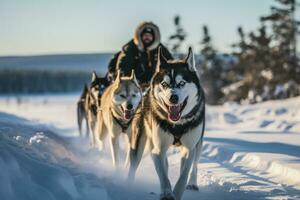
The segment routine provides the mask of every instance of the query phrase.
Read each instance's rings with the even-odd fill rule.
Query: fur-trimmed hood
[[[158,26],[151,22],[141,22],[143,23],[139,24],[135,31],[134,38],[134,42],[136,46],[137,46],[139,50],[143,51],[144,49],[143,43],[141,39],[141,35],[142,31],[146,28],[152,28],[154,32],[154,40],[152,44],[146,49],[151,50],[157,48],[160,43],[161,35],[160,37],[160,32]]]

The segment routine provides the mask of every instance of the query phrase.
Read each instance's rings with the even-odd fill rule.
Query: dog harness
[[[173,137],[174,138],[173,143],[174,146],[178,146],[182,145],[181,141],[180,140],[183,135],[188,132],[189,129],[192,128],[192,124],[199,120],[203,122],[202,133],[203,135],[205,123],[205,106],[204,108],[198,116],[197,118],[186,124],[182,125],[172,125],[165,121],[160,121],[160,124],[163,128],[164,126],[165,131],[168,131]],[[193,116],[192,114],[188,114],[187,117],[189,117]]]
[[[183,134],[180,135],[172,134],[174,138],[173,143],[173,145],[178,147],[178,146],[182,145],[182,144],[180,140]],[[203,124],[201,133],[203,136],[203,134],[205,127],[205,119],[204,114],[205,112],[203,111],[200,116],[202,120]]]
[[[177,147],[182,145],[181,140],[180,142],[181,136],[178,137],[178,136],[173,135],[174,138],[173,143],[174,146],[178,146]]]
[[[119,119],[113,115],[113,114],[112,110],[111,113],[113,117],[113,118],[121,128],[123,133],[125,133],[129,126],[133,118],[132,118],[127,122],[122,121],[124,120]]]

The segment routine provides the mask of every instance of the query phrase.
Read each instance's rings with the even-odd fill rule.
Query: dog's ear
[[[91,78],[92,82],[96,81],[97,77],[98,79],[96,72],[94,70],[92,73],[92,80]]]
[[[133,80],[135,79],[135,71],[136,70],[132,69],[130,79]]]
[[[135,72],[135,70],[132,70],[131,76],[130,78],[138,87],[139,85],[139,84],[136,77]]]
[[[159,72],[160,70],[161,64],[163,64],[167,62],[167,60],[164,56],[162,51],[162,47],[160,46],[159,45],[158,52],[158,59],[156,68],[156,72]]]
[[[117,75],[115,81],[115,83],[119,84],[121,79],[121,72],[119,68],[117,71]]]
[[[196,72],[197,70],[195,66],[195,60],[192,48],[190,47],[189,46],[188,54],[184,60],[188,65],[190,71]]]

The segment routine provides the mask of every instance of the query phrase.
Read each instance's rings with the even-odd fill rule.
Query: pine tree
[[[236,43],[232,44],[232,46],[234,50],[232,54],[234,57],[238,58],[238,62],[234,65],[232,69],[228,74],[228,81],[230,84],[222,89],[222,91],[224,94],[227,101],[239,101],[244,98],[246,98],[248,94],[249,88],[246,87],[246,66],[250,66],[252,62],[253,58],[253,53],[251,53],[252,49],[250,44],[246,41],[246,36],[242,27],[240,27],[242,26],[238,27],[237,32],[239,37],[239,41]]]
[[[233,83],[237,81],[241,81],[243,76],[244,70],[245,72],[245,67],[242,66],[248,65],[249,59],[249,58],[248,54],[251,49],[251,46],[247,43],[245,34],[243,29],[240,25],[237,30],[240,41],[234,44],[232,44],[232,46],[234,49],[233,53],[232,54],[238,58],[239,58],[239,62],[234,66],[233,71],[233,75],[230,80]]]
[[[300,22],[296,20],[295,15],[297,3],[296,0],[274,0],[279,4],[271,7],[271,14],[266,16],[261,17],[261,21],[270,22],[272,26],[274,40],[277,41],[273,47],[273,53],[276,58],[276,64],[272,69],[274,76],[273,82],[275,85],[275,97],[284,97],[284,98],[297,95],[300,95],[300,91],[296,88],[300,86],[300,66],[299,59],[297,56],[297,35],[299,34],[298,29]]]
[[[234,75],[232,80],[232,85],[224,89],[227,99],[232,100],[240,101],[245,99],[251,102],[255,102],[265,100],[291,97],[292,96],[300,95],[300,73],[299,58],[297,58],[296,40],[297,36],[297,27],[299,23],[295,19],[295,12],[296,0],[274,0],[281,5],[276,7],[275,6],[271,7],[271,14],[260,18],[263,23],[256,33],[252,32],[246,36],[241,28],[238,28],[238,33],[240,38],[239,42],[233,45],[235,49],[234,53],[238,58],[239,62],[234,68]],[[271,25],[270,34],[267,33],[267,28],[269,24]]]
[[[214,59],[216,55],[216,51],[213,46],[212,43],[210,34],[207,26],[205,25],[202,27],[203,31],[203,38],[200,43],[201,47],[202,45],[202,50],[201,48],[200,53],[204,56],[206,61],[210,61]]]
[[[185,40],[187,35],[185,31],[182,26],[181,21],[181,19],[179,15],[176,15],[174,18],[175,31],[174,34],[170,35],[168,39],[168,43],[167,43],[171,50],[174,54],[178,54],[182,45]]]
[[[251,102],[253,102],[270,99],[271,98],[269,93],[270,89],[270,83],[273,77],[271,69],[274,64],[274,61],[271,46],[270,48],[271,38],[266,32],[266,27],[262,24],[257,32],[250,32],[246,41],[245,33],[241,27],[238,28],[238,34],[241,40],[237,43],[232,45],[235,49],[234,55],[238,57],[238,62],[233,68],[231,72],[230,80],[229,80],[232,84],[223,90],[226,96],[227,100],[240,101],[247,99]]]
[[[223,67],[223,61],[219,56],[217,51],[214,47],[212,43],[212,39],[210,35],[208,27],[205,24],[202,29],[203,29],[203,37],[200,43],[201,48],[200,53],[202,57],[200,67],[200,74],[202,82],[206,92],[206,99],[209,104],[219,104],[223,102],[223,94],[221,90],[227,82],[226,80],[227,74]]]

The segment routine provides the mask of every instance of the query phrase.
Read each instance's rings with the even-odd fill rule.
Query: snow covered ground
[[[125,180],[126,169],[116,172],[112,170],[109,153],[100,153],[89,148],[88,141],[78,137],[76,122],[76,102],[78,95],[59,95],[31,96],[19,98],[9,97],[0,97],[0,200],[29,199],[67,199],[135,200],[139,199],[154,200],[159,198],[159,183],[151,160],[148,156],[143,160],[139,169],[136,182],[129,185]],[[202,156],[198,166],[199,170],[198,178],[199,191],[185,191],[184,200],[216,199],[300,199],[300,97],[287,100],[272,101],[254,105],[244,105],[228,104],[221,106],[208,106],[207,111],[207,128]],[[169,153],[170,170],[169,175],[173,185],[177,178],[179,170],[179,157],[176,149],[171,149]]]

